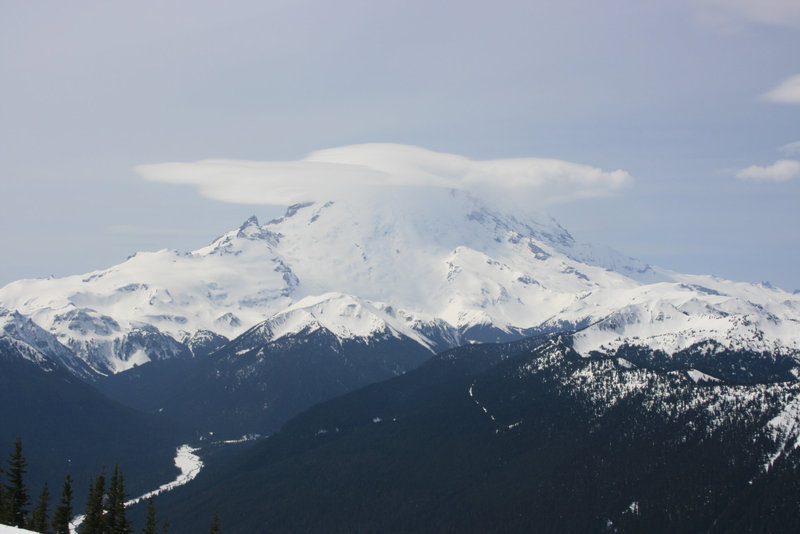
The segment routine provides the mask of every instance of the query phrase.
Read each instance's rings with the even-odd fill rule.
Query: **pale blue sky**
[[[254,213],[265,218],[281,210],[263,206],[227,204],[202,197],[192,187],[144,181],[132,169],[140,164],[220,158],[257,160],[296,159],[316,150],[363,142],[404,143],[479,159],[526,157],[555,158],[633,175],[633,185],[611,197],[551,206],[550,212],[580,240],[601,243],[660,266],[748,281],[768,280],[790,291],[800,286],[800,173],[790,164],[772,168],[778,160],[799,161],[800,124],[800,64],[800,2],[789,0],[560,1],[438,2],[433,1],[111,2],[31,2],[0,0],[0,227],[4,235],[0,284],[19,278],[83,272],[117,263],[138,250],[198,248]]]

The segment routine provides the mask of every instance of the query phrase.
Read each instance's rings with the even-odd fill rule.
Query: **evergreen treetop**
[[[142,534],[157,534],[157,525],[154,502],[154,497],[149,497],[147,504],[147,510],[145,520],[145,525],[142,531]]]
[[[219,515],[218,511],[216,511],[214,516],[210,527],[209,534],[219,534],[220,532],[220,526]]]
[[[8,501],[5,494],[5,487],[2,481],[4,471],[0,465],[0,524],[10,524],[10,508],[8,505]]]
[[[111,480],[105,507],[106,512],[105,516],[107,531],[110,534],[132,534],[132,530],[130,522],[126,516],[125,505],[126,497],[124,487],[124,478],[116,465]]]
[[[22,443],[21,438],[17,437],[14,448],[7,462],[8,466],[6,471],[8,479],[4,486],[4,507],[6,511],[4,518],[9,525],[20,527],[24,527],[27,514],[27,507],[30,502],[30,498],[24,483],[24,476],[26,472],[26,462],[22,454]]]
[[[41,534],[50,534],[48,517],[49,509],[49,490],[47,482],[45,482],[37,503],[32,513],[29,528]]]
[[[69,524],[73,514],[72,505],[72,482],[70,474],[67,473],[63,484],[61,497],[58,505],[54,513],[51,525],[53,530],[53,534],[69,534]]]
[[[90,483],[84,518],[80,530],[81,534],[106,534],[106,524],[103,505],[105,493],[105,469],[103,469],[96,479],[92,480]]]

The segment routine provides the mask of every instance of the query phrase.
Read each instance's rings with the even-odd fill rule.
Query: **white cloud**
[[[800,141],[796,141],[798,142],[789,143],[778,148],[779,151],[789,154],[794,153],[800,153]]]
[[[789,78],[773,89],[764,94],[763,98],[770,101],[780,103],[791,103],[796,104],[800,103],[800,74],[798,74]]]
[[[621,170],[608,172],[595,167],[553,159],[531,158],[500,159],[476,161],[459,155],[436,152],[414,146],[384,143],[372,143],[319,150],[297,161],[250,161],[215,159],[186,163],[163,163],[137,166],[135,170],[146,180],[197,186],[204,196],[223,202],[271,205],[286,205],[301,201],[329,199],[374,187],[429,187],[467,190],[479,195],[498,195],[523,199],[539,206],[582,198],[608,195],[632,182],[631,175]]]
[[[745,180],[751,180],[761,182],[769,181],[776,182],[783,182],[800,176],[800,161],[790,160],[780,160],[769,166],[751,166],[741,170],[736,173],[737,178]]]

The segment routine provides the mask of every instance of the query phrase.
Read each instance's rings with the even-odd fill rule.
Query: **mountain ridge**
[[[24,315],[50,333],[99,374],[117,373],[154,359],[193,357],[184,341],[203,330],[230,340],[261,322],[283,323],[282,335],[293,334],[309,325],[303,321],[321,322],[342,338],[365,338],[364,321],[373,322],[374,332],[398,331],[429,349],[440,350],[472,342],[512,340],[537,333],[591,327],[578,341],[584,354],[599,350],[613,350],[632,337],[653,349],[678,351],[706,338],[752,350],[800,351],[800,297],[769,286],[731,282],[710,276],[686,275],[650,266],[605,248],[581,245],[551,217],[504,212],[459,191],[436,191],[422,196],[413,191],[386,187],[347,201],[307,202],[290,206],[284,215],[261,225],[255,215],[201,249],[185,253],[169,250],[140,253],[111,268],[59,279],[21,280],[0,288],[0,304]],[[367,313],[353,316],[345,300]],[[664,344],[665,334],[672,335],[673,343]]]
[[[363,530],[389,532],[424,530],[538,532],[613,532],[738,531],[737,525],[769,525],[768,531],[791,531],[797,524],[797,477],[800,467],[797,414],[800,382],[759,376],[746,385],[735,380],[707,380],[687,362],[667,369],[630,349],[627,359],[600,354],[584,357],[572,348],[573,334],[561,333],[504,344],[465,345],[439,354],[411,372],[318,404],[288,421],[280,431],[254,445],[227,464],[201,475],[195,484],[166,497],[169,508],[186,522],[182,531],[191,532],[203,526],[192,522],[198,511],[213,505],[230,520],[226,527],[232,532],[272,531],[290,532]]]

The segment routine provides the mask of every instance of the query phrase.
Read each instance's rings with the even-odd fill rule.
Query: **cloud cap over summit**
[[[221,159],[141,165],[134,168],[145,180],[197,186],[203,196],[224,202],[269,205],[286,205],[301,201],[337,198],[371,187],[429,187],[464,190],[485,197],[516,197],[538,207],[583,198],[608,195],[632,183],[632,176],[623,170],[607,171],[587,165],[546,158],[518,158],[474,160],[459,155],[432,151],[415,146],[389,143],[369,143],[320,150],[294,161],[249,161]]]

